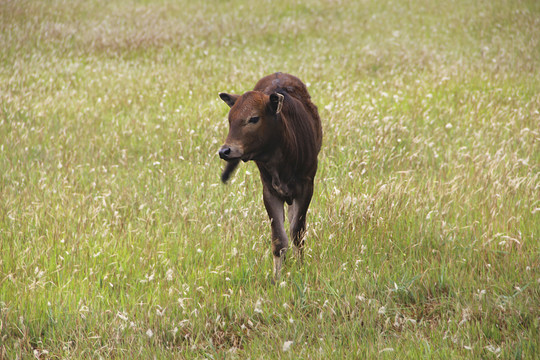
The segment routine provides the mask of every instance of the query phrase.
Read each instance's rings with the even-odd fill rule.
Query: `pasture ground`
[[[28,1],[0,0],[0,359],[250,358],[513,359],[538,359],[540,336],[540,148],[540,2],[535,0],[303,1]],[[242,164],[230,185],[218,183],[223,164],[215,154],[227,134],[227,107],[216,95],[221,91],[240,93],[251,89],[260,77],[278,71],[290,72],[305,81],[320,111],[325,135],[313,202],[309,212],[305,263],[289,255],[280,285],[271,285],[270,231],[255,164]]]

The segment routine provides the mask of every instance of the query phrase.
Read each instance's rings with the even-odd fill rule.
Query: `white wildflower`
[[[258,299],[255,305],[254,312],[259,313],[263,313],[262,309],[261,308],[262,304],[261,299]]]
[[[464,324],[469,321],[472,317],[472,311],[470,308],[466,308],[462,310],[462,319],[459,323],[458,325],[460,326]]]
[[[285,352],[289,350],[293,343],[293,341],[285,341],[283,345],[283,351]]]
[[[500,347],[496,347],[493,345],[489,345],[484,348],[491,352],[495,354],[497,354],[501,352],[501,348]]]
[[[174,273],[173,269],[168,269],[166,273],[166,277],[167,281],[172,281],[173,279],[173,271]]]

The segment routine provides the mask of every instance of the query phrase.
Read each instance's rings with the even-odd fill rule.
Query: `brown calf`
[[[274,259],[274,278],[278,280],[288,244],[288,240],[284,225],[284,203],[289,204],[288,215],[290,226],[290,235],[301,259],[302,258],[303,236],[305,229],[307,211],[312,197],[314,180],[317,169],[317,156],[320,150],[322,141],[322,130],[317,108],[312,102],[306,87],[297,77],[282,72],[263,77],[256,85],[253,91],[249,91],[241,95],[219,94],[220,98],[231,107],[229,114],[229,133],[225,142],[219,151],[220,157],[228,162],[222,174],[222,181],[226,182],[240,161],[254,160],[258,167],[263,187],[263,196],[264,204],[271,222],[272,234],[272,248]]]

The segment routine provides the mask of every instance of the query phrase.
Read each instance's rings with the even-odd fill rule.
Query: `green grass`
[[[251,1],[14,1],[0,1],[0,359],[177,358],[349,358],[534,359],[540,352],[540,31],[540,3],[534,0],[512,1]],[[226,135],[228,107],[216,96],[221,91],[241,93],[251,89],[259,78],[276,71],[290,72],[306,82],[323,121],[324,139],[314,198],[309,212],[305,263],[288,256],[280,285],[271,285],[270,227],[264,209],[257,170],[253,163],[242,164],[229,185],[218,183],[223,163],[216,154]]]

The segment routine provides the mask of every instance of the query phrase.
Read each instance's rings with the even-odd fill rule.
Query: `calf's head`
[[[280,124],[276,115],[281,112],[284,98],[282,94],[274,93],[267,95],[258,91],[249,91],[242,95],[236,95],[224,93],[219,94],[220,98],[231,107],[229,114],[229,132],[224,145],[219,149],[219,156],[228,162],[222,176],[223,183],[227,180],[240,161],[261,160],[279,143]]]

